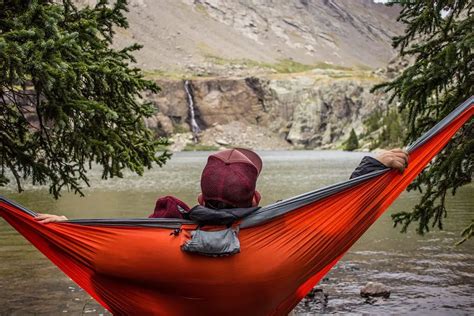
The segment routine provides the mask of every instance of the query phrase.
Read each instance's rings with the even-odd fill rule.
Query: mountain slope
[[[384,66],[394,54],[389,38],[401,32],[401,27],[395,20],[399,10],[374,3],[370,0],[313,0],[244,0],[234,1],[212,0],[131,0],[128,16],[130,28],[126,30],[119,30],[116,39],[116,46],[122,46],[135,41],[145,46],[136,55],[140,66],[147,70],[182,71],[195,71],[199,69],[217,73],[231,66],[241,68],[274,64],[284,60],[289,60],[308,65],[327,64],[336,66],[372,68]]]

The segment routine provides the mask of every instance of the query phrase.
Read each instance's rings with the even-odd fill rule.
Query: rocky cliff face
[[[363,122],[375,108],[379,108],[384,106],[383,98],[379,95],[374,95],[369,92],[376,78],[372,77],[361,79],[336,79],[304,77],[288,80],[271,80],[268,87],[273,97],[270,103],[272,120],[270,125],[274,131],[278,129],[280,135],[293,145],[306,148],[337,148],[342,142],[346,140],[353,127],[358,135],[364,132]]]
[[[348,73],[343,71],[327,70],[295,75],[242,78],[202,78],[191,81],[195,106],[196,119],[202,131],[198,136],[201,143],[210,146],[243,146],[261,149],[298,147],[303,148],[338,148],[347,138],[352,127],[360,135],[364,130],[363,122],[374,109],[386,106],[382,95],[371,94],[369,90],[379,78],[368,72]],[[159,80],[158,83],[163,90],[156,96],[148,96],[157,107],[157,114],[148,121],[148,125],[156,129],[158,134],[171,136],[177,134],[182,135],[175,138],[181,146],[192,141],[189,125],[190,111],[183,80]]]

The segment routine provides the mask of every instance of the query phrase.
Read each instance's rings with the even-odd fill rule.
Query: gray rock
[[[220,145],[225,146],[231,145],[230,144],[230,143],[222,139],[216,139],[215,142]]]
[[[167,116],[161,113],[156,113],[158,114],[154,117],[156,118],[158,124],[158,128],[160,128],[166,135],[170,135],[172,134],[174,129],[173,126],[171,119]]]
[[[360,295],[365,298],[372,297],[378,297],[389,298],[391,293],[391,291],[389,287],[381,283],[375,282],[369,282],[363,287],[362,287],[360,291]]]
[[[313,288],[301,301],[295,308],[293,311],[296,313],[309,313],[307,312],[314,313],[323,313],[327,307],[328,301],[328,294],[324,293],[323,289],[319,288]]]

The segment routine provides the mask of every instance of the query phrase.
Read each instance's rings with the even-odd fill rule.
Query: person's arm
[[[384,151],[379,154],[374,158],[374,157],[365,156],[359,165],[354,171],[351,175],[351,179],[374,171],[381,170],[387,168],[393,168],[403,172],[408,164],[408,154],[403,150],[398,148],[393,150]]]
[[[34,217],[36,218],[34,219],[40,223],[44,224],[56,222],[61,222],[66,221],[69,219],[65,216],[61,216],[50,214],[44,214],[38,213],[38,216]]]
[[[165,196],[157,200],[154,212],[148,218],[186,218],[190,208],[187,204],[176,198],[171,196]],[[69,219],[65,216],[62,216],[50,214],[39,214],[35,218],[35,220],[43,224],[66,221]]]

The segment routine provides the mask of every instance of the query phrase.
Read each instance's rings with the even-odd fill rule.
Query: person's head
[[[257,206],[260,200],[260,195],[256,189],[256,182],[262,168],[262,160],[255,152],[246,149],[236,148],[218,152],[209,156],[207,163],[202,173],[201,180],[201,193],[198,198],[199,204],[212,208],[218,209]]]

